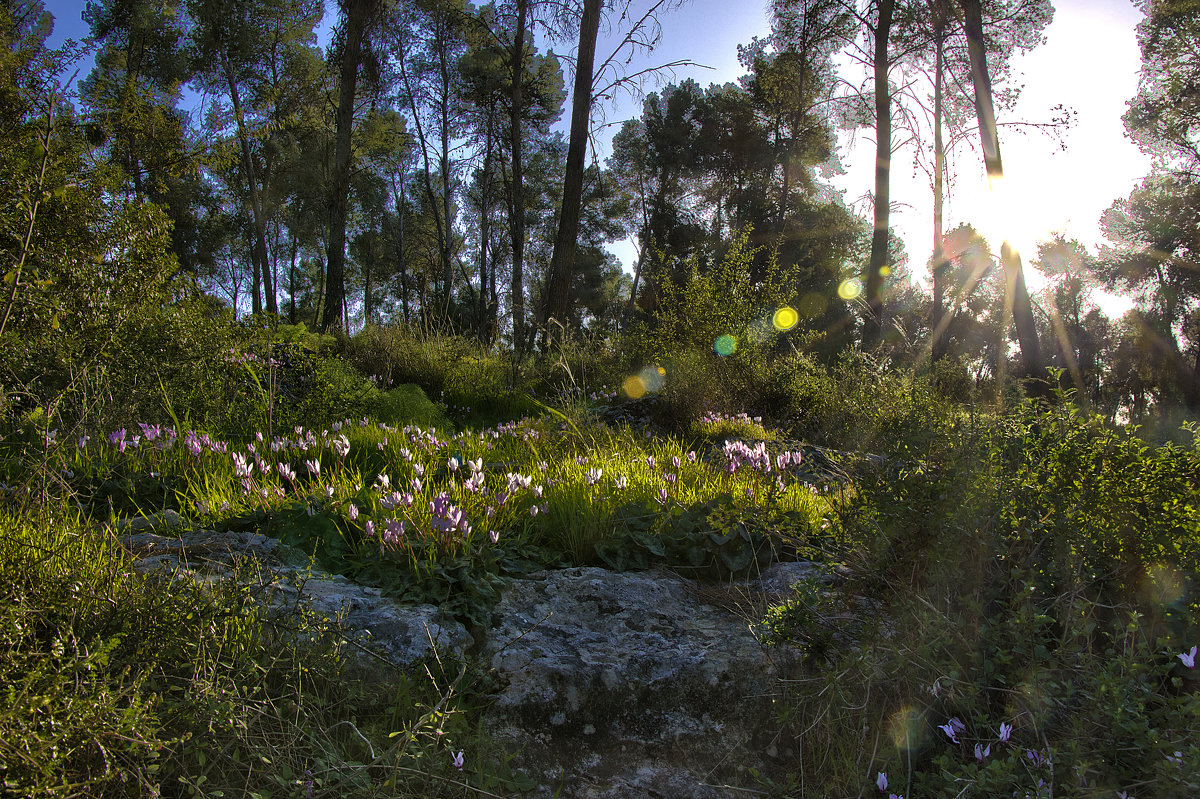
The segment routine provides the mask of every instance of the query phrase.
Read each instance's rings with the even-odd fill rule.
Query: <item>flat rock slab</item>
[[[342,576],[312,568],[307,555],[273,538],[256,533],[183,528],[174,518],[153,518],[126,526],[131,532],[117,537],[133,555],[135,570],[201,583],[235,578],[254,579],[257,591],[271,607],[284,612],[302,603],[325,616],[345,623],[347,638],[357,644],[350,653],[366,677],[385,678],[389,671],[411,665],[435,652],[461,655],[475,643],[464,626],[429,604],[403,605],[383,595],[378,588],[362,586]]]
[[[514,581],[492,614],[493,625],[481,654],[504,685],[485,719],[490,733],[513,748],[519,764],[542,786],[542,794],[569,797],[673,797],[701,799],[746,795],[733,787],[748,782],[747,768],[770,769],[770,759],[788,756],[772,748],[778,680],[796,664],[795,653],[761,646],[751,619],[706,600],[690,581],[666,572],[617,573],[597,568],[568,568]]]

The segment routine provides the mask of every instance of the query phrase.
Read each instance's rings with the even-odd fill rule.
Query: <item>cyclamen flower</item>
[[[587,461],[586,456],[576,456],[575,459],[576,463],[581,466],[586,465]]]
[[[686,456],[688,461],[694,464],[697,460],[697,453],[694,451],[689,451]]]
[[[882,792],[886,790],[888,786],[887,776],[885,772],[878,772],[877,777],[876,784],[879,791]]]
[[[999,742],[1007,742],[1011,735],[1013,729],[1012,725],[1002,722],[1000,726],[999,737]]]
[[[654,469],[656,465],[656,461],[655,456],[651,455],[646,457],[646,462],[649,469]]]
[[[586,474],[586,481],[588,486],[593,486],[598,483],[602,475],[602,470],[593,468],[588,470]]]
[[[371,520],[367,520],[364,524],[364,530],[367,537],[374,537],[375,527],[374,522]]]
[[[452,761],[452,765],[458,770],[461,771],[464,766],[464,753],[461,749],[454,757]]]
[[[115,444],[120,452],[124,452],[127,444],[126,439],[127,430],[121,429],[110,433],[108,438],[111,443]]]
[[[1177,655],[1180,660],[1188,669],[1195,669],[1195,662],[1198,650],[1198,646],[1193,646],[1189,653],[1181,653]]]
[[[350,443],[347,437],[343,435],[333,439],[330,443],[330,448],[334,450],[340,457],[345,458],[350,449]]]
[[[455,457],[450,457],[447,461],[447,467],[451,472],[455,472],[459,469],[460,465],[460,461]]]
[[[419,463],[415,463],[417,464],[413,464],[413,472],[418,478],[423,477],[425,473],[425,469],[423,465]]]
[[[359,511],[355,505],[352,503],[348,505],[346,512],[348,519],[352,522],[356,520],[359,515]]]
[[[85,449],[89,441],[89,437],[85,434],[78,437],[77,442],[77,447],[80,449]]]
[[[296,479],[296,473],[287,463],[281,463],[278,467],[280,475],[285,478],[290,482],[295,483]]]
[[[253,465],[247,463],[245,457],[239,453],[235,453],[232,457],[234,468],[234,474],[237,479],[249,479],[253,471]]]
[[[619,491],[623,491],[627,489],[628,483],[626,475],[622,475],[614,479],[614,487]]]
[[[659,490],[655,499],[663,506],[667,505],[669,497],[667,490],[665,488]]]
[[[979,743],[975,743],[974,750],[975,756],[977,760],[982,761],[990,755],[990,743],[985,748]]]
[[[331,486],[325,486],[324,491],[325,496],[327,500],[331,500],[334,494],[334,488]]]
[[[390,519],[386,523],[386,528],[383,534],[384,543],[398,544],[405,531],[405,524],[402,520]]]
[[[390,479],[388,475],[383,472],[376,477],[376,489],[382,492],[387,491],[390,487]]]
[[[482,458],[474,460],[468,460],[467,465],[473,473],[478,473],[482,472],[482,468],[483,464]]]
[[[960,743],[957,736],[961,732],[965,731],[965,726],[958,718],[952,718],[946,724],[937,726],[956,744]]]
[[[320,475],[320,461],[315,459],[311,460],[306,459],[304,463],[306,468],[312,475]]]
[[[678,470],[681,465],[681,460],[679,456],[672,456],[672,465],[674,469]]]

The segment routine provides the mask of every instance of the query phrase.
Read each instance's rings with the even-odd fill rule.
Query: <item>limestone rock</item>
[[[709,797],[745,795],[729,786],[748,783],[747,767],[770,770],[766,755],[773,734],[773,697],[778,691],[778,681],[795,664],[795,653],[764,649],[753,631],[754,620],[704,600],[689,581],[665,572],[618,573],[596,568],[569,568],[514,581],[493,612],[493,625],[481,654],[505,686],[486,715],[490,733],[513,747],[519,761],[549,796],[561,788],[563,797]]]
[[[145,524],[128,528],[143,531],[118,537],[135,558],[134,568],[143,573],[153,573],[200,582],[228,579],[255,579],[256,594],[278,611],[287,611],[302,603],[328,617],[345,623],[361,673],[380,677],[428,656],[434,651],[461,655],[474,642],[462,623],[445,617],[432,605],[403,605],[383,595],[379,589],[356,584],[342,576],[311,568],[310,559],[298,550],[259,533],[184,529],[177,515],[157,528]]]

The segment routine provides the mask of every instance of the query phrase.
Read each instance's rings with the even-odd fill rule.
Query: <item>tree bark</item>
[[[223,56],[223,66],[237,125],[239,142],[251,209],[254,239],[252,258],[255,272],[254,313],[261,313],[262,307],[259,292],[260,279],[268,313],[278,314],[274,283],[269,265],[265,237],[265,220],[253,161],[249,146],[249,135],[246,127],[238,89],[228,57]]]
[[[931,362],[935,363],[943,358],[946,352],[945,334],[950,320],[946,307],[945,298],[947,265],[944,250],[943,210],[944,190],[945,152],[942,132],[945,28],[947,21],[945,16],[938,16],[934,23],[935,27],[934,34],[935,38],[934,109],[933,252],[931,260],[933,291],[933,304],[931,326]]]
[[[991,88],[983,37],[980,0],[962,0],[969,54],[975,91],[975,101],[986,168],[989,180],[1003,178],[1003,172]],[[1035,380],[1030,389],[1030,395],[1045,398],[1049,393],[1049,385],[1045,380],[1045,370],[1030,299],[1025,284],[1020,256],[1006,241],[1002,246],[1001,255],[1010,292],[1008,298],[1013,310],[1013,320],[1022,352],[1022,360],[1026,376]]]
[[[589,126],[595,50],[603,0],[584,0],[572,103],[572,118],[563,193],[558,230],[552,255],[546,301],[546,321],[553,319],[565,325],[567,320],[569,292],[577,247],[578,232],[582,198],[583,176]]]
[[[339,99],[336,115],[335,166],[330,182],[329,205],[330,232],[327,255],[326,282],[322,330],[342,325],[345,306],[345,256],[347,211],[352,152],[351,148],[355,97],[363,33],[367,17],[375,0],[348,0],[345,5],[346,20],[344,47],[340,66]]]
[[[883,313],[882,288],[884,277],[882,270],[886,266],[889,238],[891,129],[888,46],[894,8],[894,0],[879,0],[879,18],[876,25],[873,57],[876,124],[876,157],[873,236],[865,290],[868,309],[863,342],[864,348],[870,348],[879,343],[882,335]]]
[[[508,200],[512,255],[512,267],[510,285],[514,351],[521,352],[525,345],[525,318],[523,268],[525,241],[525,203],[523,185],[523,142],[522,127],[524,59],[528,4],[527,0],[517,0],[517,25],[511,52],[512,78],[509,134],[510,138],[511,164],[510,189]]]
[[[1030,388],[1030,394],[1034,396],[1047,396],[1049,386],[1044,379],[1046,377],[1030,298],[1025,284],[1020,254],[1007,241],[1001,247],[1001,259],[1005,273],[1007,285],[1012,304],[1012,314],[1022,355],[1024,377],[1035,378],[1036,382]]]

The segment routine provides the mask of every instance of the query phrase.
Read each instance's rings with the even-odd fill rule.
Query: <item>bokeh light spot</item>
[[[794,328],[797,324],[799,320],[799,316],[796,310],[788,306],[785,306],[778,309],[773,316],[773,324],[776,329],[782,332],[788,331]]]
[[[723,334],[717,338],[714,344],[714,350],[723,357],[727,357],[735,352],[737,348],[737,339],[733,336],[729,334]]]
[[[884,277],[888,276],[891,272],[891,268],[887,265],[882,265],[879,270],[879,274]]]
[[[910,706],[904,706],[894,713],[888,720],[888,734],[897,750],[904,751],[911,751],[919,749],[924,743],[926,733],[924,721],[921,712]]]
[[[637,377],[640,381],[645,393],[655,393],[661,390],[665,379],[666,371],[663,367],[656,365],[650,365],[641,370]]]
[[[820,316],[825,310],[827,305],[827,301],[825,295],[813,292],[805,295],[799,302],[799,312],[804,318],[813,319]]]
[[[633,399],[638,399],[642,397],[647,393],[645,384],[639,376],[631,376],[624,381],[623,385],[623,389],[626,395]]]
[[[1163,563],[1155,563],[1148,567],[1143,578],[1143,593],[1147,598],[1160,604],[1169,606],[1178,603],[1184,596],[1184,581],[1182,575],[1170,566]]]
[[[847,301],[855,299],[862,293],[863,287],[862,282],[857,278],[849,278],[841,283],[838,288],[838,296]]]

